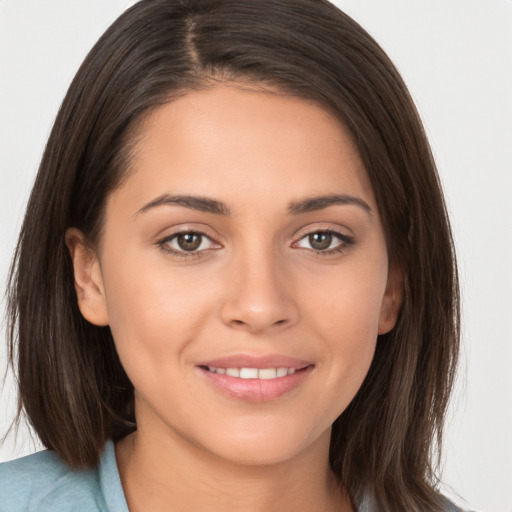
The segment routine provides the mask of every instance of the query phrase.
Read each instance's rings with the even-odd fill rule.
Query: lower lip
[[[315,366],[311,365],[303,369],[297,370],[294,374],[272,379],[244,379],[221,374],[214,373],[201,367],[198,368],[208,381],[216,389],[225,395],[241,400],[251,402],[265,402],[274,400],[286,394],[299,387],[310,374]]]

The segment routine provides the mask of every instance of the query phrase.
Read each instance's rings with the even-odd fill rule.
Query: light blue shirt
[[[0,512],[129,512],[118,472],[113,441],[109,441],[106,445],[97,469],[75,471],[59,459],[54,452],[44,451],[9,462],[0,464]],[[368,499],[363,501],[358,508],[360,512],[370,512],[378,510]],[[461,511],[446,499],[446,512],[459,512]]]
[[[72,470],[51,451],[44,451],[9,462],[0,464],[0,512],[129,512],[122,487],[116,462],[114,444],[110,440],[106,445],[98,467],[90,470],[76,471]]]

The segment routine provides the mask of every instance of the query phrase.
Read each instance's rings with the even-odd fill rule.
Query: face
[[[347,130],[322,108],[304,100],[223,85],[206,91],[193,92],[153,112],[144,123],[127,178],[108,198],[103,235],[95,254],[87,253],[80,232],[69,230],[67,240],[75,265],[75,277],[81,313],[92,323],[110,326],[122,364],[135,387],[138,433],[173,438],[233,461],[259,465],[291,459],[329,436],[331,424],[345,409],[362,384],[373,357],[377,335],[393,328],[400,302],[398,278],[390,271],[383,231],[369,179]]]

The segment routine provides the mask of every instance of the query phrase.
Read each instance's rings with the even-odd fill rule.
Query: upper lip
[[[237,354],[233,355],[202,361],[197,366],[202,366],[220,368],[255,368],[259,369],[272,368],[278,368],[282,367],[300,369],[304,368],[313,364],[312,362],[293,357],[276,354],[271,354],[263,356],[255,356],[247,354]]]

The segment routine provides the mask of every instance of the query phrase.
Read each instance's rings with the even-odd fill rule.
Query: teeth
[[[226,371],[226,375],[234,377],[240,377],[240,369],[236,368],[227,368]]]
[[[273,379],[277,377],[277,370],[273,368],[269,368],[271,369],[259,369],[258,373],[258,377],[261,379]]]
[[[285,367],[257,369],[259,368],[218,368],[210,366],[209,365],[208,370],[213,373],[221,374],[225,374],[229,376],[245,379],[256,379],[269,380],[277,378],[284,377],[288,375],[292,375],[296,372],[296,368],[287,368]]]
[[[288,368],[286,368],[280,367],[282,368],[277,368],[277,377],[282,377],[287,375],[288,373]]]
[[[254,368],[241,368],[239,374],[240,378],[245,379],[254,379],[258,378],[258,369]]]

